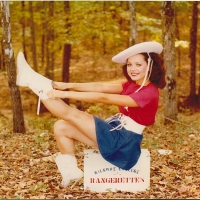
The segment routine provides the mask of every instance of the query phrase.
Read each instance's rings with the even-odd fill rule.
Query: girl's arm
[[[54,89],[63,90],[68,89],[76,91],[93,92],[97,92],[110,93],[117,94],[121,93],[122,89],[122,84],[120,83],[108,83],[110,84],[97,82],[85,83],[73,83],[57,82],[53,82],[53,87]]]
[[[77,100],[92,103],[100,103],[113,104],[119,106],[138,107],[140,106],[129,96],[128,95],[112,94],[97,92],[82,92],[66,91],[52,90],[47,93],[48,97],[52,99],[61,98],[65,98]]]

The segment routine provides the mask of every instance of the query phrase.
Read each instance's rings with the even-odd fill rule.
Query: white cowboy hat
[[[112,61],[118,63],[126,63],[127,59],[132,56],[141,53],[156,53],[160,54],[162,52],[163,48],[163,47],[160,43],[156,42],[142,42],[144,43],[139,43],[132,46],[128,48],[116,55],[112,58]]]
[[[126,49],[118,54],[112,58],[112,62],[113,61],[117,63],[126,63],[127,59],[132,56],[141,53],[147,53],[149,57],[148,60],[148,64],[147,69],[145,75],[145,76],[141,85],[135,92],[136,94],[139,90],[143,89],[142,88],[146,83],[149,79],[151,74],[153,63],[153,61],[150,56],[149,53],[156,53],[160,54],[162,52],[163,48],[163,47],[160,43],[156,42],[142,42],[144,43],[140,43]]]

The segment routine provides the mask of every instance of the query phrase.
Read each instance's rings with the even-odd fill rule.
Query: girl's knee
[[[74,127],[74,125],[64,120],[57,120],[59,121],[55,122],[54,127],[54,134],[56,138],[62,138],[63,136],[66,137],[73,139],[74,137],[74,135],[76,131],[76,129],[75,131],[76,127]]]
[[[64,132],[65,134],[68,126],[66,121],[62,120],[57,120],[59,121],[55,122],[54,127],[54,135],[56,136],[60,136],[64,134]]]

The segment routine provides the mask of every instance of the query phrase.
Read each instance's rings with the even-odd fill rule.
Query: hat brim
[[[139,43],[126,49],[113,57],[112,60],[113,62],[120,63],[126,63],[127,59],[132,56],[141,53],[155,53],[160,54],[162,52],[163,48],[163,47],[160,43],[156,42],[142,42],[144,43]]]

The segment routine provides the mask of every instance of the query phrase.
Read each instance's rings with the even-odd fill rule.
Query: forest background
[[[26,128],[25,133],[17,134],[13,130],[13,117],[12,104],[8,76],[4,55],[3,42],[2,43],[0,82],[1,87],[0,106],[0,147],[1,151],[0,162],[1,173],[0,178],[0,192],[1,198],[94,198],[200,198],[200,175],[199,171],[200,149],[199,145],[200,115],[198,105],[199,71],[200,65],[200,49],[198,41],[196,50],[195,87],[195,102],[191,101],[191,73],[193,69],[191,65],[190,45],[193,25],[194,14],[199,18],[198,14],[199,6],[194,13],[194,2],[174,2],[175,35],[176,57],[175,67],[176,77],[176,96],[175,100],[177,108],[176,117],[165,125],[164,91],[160,91],[160,100],[156,123],[152,126],[145,129],[142,148],[148,148],[151,153],[151,187],[148,191],[135,193],[119,191],[115,192],[97,193],[83,190],[83,180],[72,187],[64,187],[60,185],[61,178],[53,161],[43,158],[58,153],[53,135],[53,124],[57,119],[47,112],[43,106],[40,116],[36,115],[37,98],[29,89],[20,88],[21,97]],[[53,1],[20,2],[9,2],[12,45],[15,57],[21,49],[25,54],[27,60],[36,71],[54,80],[60,81],[81,82],[101,81],[106,82],[124,81],[121,66],[111,62],[112,56],[136,42],[151,41],[157,41],[163,43],[162,22],[161,14],[163,3],[152,1],[145,2],[139,1],[134,3],[135,22],[137,22],[136,37],[130,36],[131,22],[129,2],[123,1],[87,2],[69,1],[71,2]],[[69,100],[70,105],[100,117],[105,118],[119,111],[114,105],[92,104]],[[91,148],[77,142],[76,149],[79,167],[83,168],[83,149]],[[170,155],[160,155],[157,149],[168,149],[173,151]],[[200,38],[197,30],[197,38]]]

